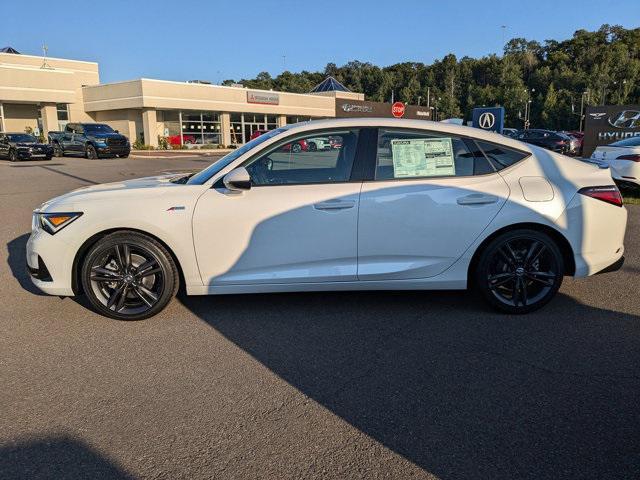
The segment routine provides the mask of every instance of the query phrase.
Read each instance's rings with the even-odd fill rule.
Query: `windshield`
[[[640,136],[635,136],[637,137],[633,137],[618,141],[610,144],[610,146],[623,147],[627,147],[640,146]]]
[[[9,141],[23,143],[33,143],[37,142],[37,140],[35,136],[27,134],[8,134],[7,136],[9,140]]]
[[[102,124],[86,124],[85,126],[84,124],[84,129],[85,133],[114,133],[114,131],[110,126]]]
[[[241,147],[231,152],[195,175],[190,178],[187,184],[194,185],[198,185],[202,184],[238,158],[249,151],[268,140],[284,132],[290,128],[289,125],[266,132],[245,144]]]

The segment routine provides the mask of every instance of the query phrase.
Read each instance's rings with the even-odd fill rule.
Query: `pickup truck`
[[[117,130],[113,130],[109,125],[94,123],[68,123],[62,133],[54,131],[48,132],[49,141],[57,158],[67,155],[80,156],[91,159],[117,156],[123,158],[129,157],[131,148],[130,143],[126,136],[119,134]]]

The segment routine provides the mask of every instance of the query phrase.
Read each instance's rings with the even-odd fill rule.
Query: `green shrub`
[[[158,149],[163,150],[168,150],[169,148],[169,143],[166,137],[162,136],[158,136]]]

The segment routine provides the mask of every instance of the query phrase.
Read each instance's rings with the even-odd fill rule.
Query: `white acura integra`
[[[182,284],[187,295],[331,290],[464,289],[472,283],[495,308],[512,313],[525,313],[541,307],[555,295],[565,275],[580,277],[617,269],[622,264],[627,213],[608,170],[482,130],[441,123],[391,119],[316,120],[267,132],[195,175],[153,177],[83,188],[46,202],[34,212],[32,233],[27,246],[27,264],[35,285],[46,293],[64,296],[84,293],[98,312],[116,319],[143,319],[160,312]],[[331,149],[291,148],[314,138],[330,138]]]

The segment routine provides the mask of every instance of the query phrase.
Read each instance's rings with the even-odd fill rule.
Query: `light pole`
[[[579,131],[582,132],[583,130],[584,113],[584,109],[585,97],[587,97],[587,102],[589,93],[588,89],[583,92],[582,91],[581,98],[580,116],[579,125]]]
[[[531,94],[535,93],[535,88],[532,88],[530,92],[526,89],[527,95],[527,100],[525,104],[525,108],[524,129],[528,130],[530,126],[530,117],[531,105],[532,101]]]

